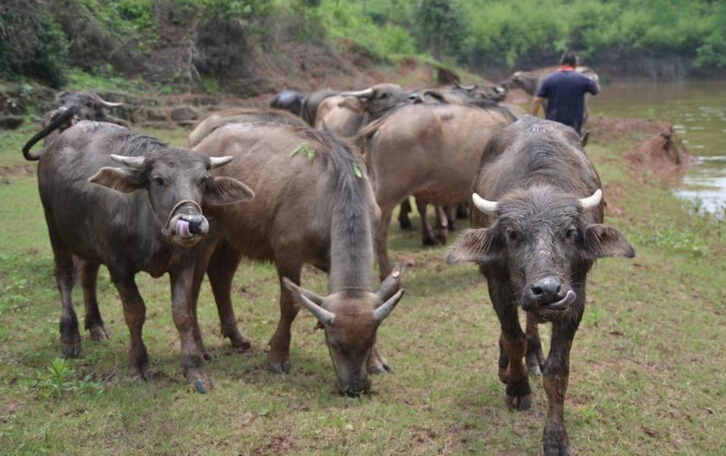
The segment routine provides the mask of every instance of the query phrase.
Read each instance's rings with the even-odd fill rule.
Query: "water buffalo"
[[[284,111],[278,110],[263,110],[246,108],[244,109],[232,109],[213,113],[203,119],[193,128],[188,137],[188,146],[192,149],[214,130],[228,123],[272,123],[301,126],[306,125],[302,119]]]
[[[479,171],[474,182],[472,228],[460,236],[453,245],[447,259],[449,263],[476,262],[487,279],[490,297],[501,324],[499,377],[506,385],[507,404],[516,409],[528,409],[532,401],[523,357],[531,374],[544,374],[544,386],[549,404],[543,439],[545,456],[561,456],[570,454],[563,413],[564,400],[569,378],[569,354],[573,339],[584,311],[587,274],[596,260],[603,257],[617,256],[634,257],[634,249],[617,230],[602,224],[604,207],[599,176],[580,145],[580,139],[573,129],[557,123],[527,116],[493,136],[481,158]],[[552,322],[551,350],[545,360],[542,354],[537,323]],[[517,308],[519,304],[527,313],[527,335],[521,329]]]
[[[309,126],[314,126],[317,118],[317,111],[319,106],[322,101],[329,97],[337,95],[341,93],[341,91],[326,88],[314,92],[305,97],[302,107],[301,117]]]
[[[387,254],[388,230],[393,209],[407,196],[412,194],[422,203],[438,205],[454,205],[466,199],[477,168],[470,163],[478,161],[487,142],[493,134],[514,120],[507,110],[495,105],[486,109],[455,104],[416,104],[403,106],[364,128],[358,139],[371,174],[376,199],[383,215],[376,235],[376,247],[381,277],[387,276],[391,270]],[[438,226],[434,235],[423,214],[422,223],[429,236],[435,236],[445,242],[448,229],[444,226]]]
[[[270,342],[269,367],[275,372],[287,372],[290,368],[291,325],[301,305],[309,310],[325,330],[326,340],[337,376],[337,386],[340,392],[353,396],[369,389],[368,373],[384,373],[391,368],[375,346],[377,328],[399,301],[403,292],[400,288],[400,268],[393,271],[377,292],[373,292],[374,272],[373,232],[378,211],[364,167],[342,141],[325,132],[310,129],[266,124],[229,124],[212,133],[194,149],[215,156],[228,153],[235,158],[234,163],[216,172],[217,176],[228,176],[244,180],[255,190],[255,199],[243,207],[229,206],[212,209],[213,225],[205,245],[195,282],[196,293],[206,270],[218,307],[223,335],[230,338],[233,345],[248,346],[249,341],[238,332],[231,301],[230,291],[233,275],[242,256],[275,263],[281,287],[279,324]],[[329,272],[328,297],[322,297],[299,287],[303,262]]]
[[[500,84],[508,89],[512,87],[520,88],[532,97],[536,96],[544,81],[549,75],[556,71],[558,67],[549,67],[541,68],[530,71],[518,71],[514,73]],[[579,72],[593,80],[599,88],[599,76],[594,70],[589,67],[583,66],[577,66],[575,71]],[[585,97],[585,111],[583,121],[583,128],[586,124],[589,116],[587,106],[592,95],[586,92]]]
[[[254,194],[238,180],[211,176],[209,171],[231,161],[231,157],[209,157],[201,153],[170,147],[152,138],[136,135],[124,128],[108,123],[81,121],[63,132],[42,151],[38,165],[38,184],[55,260],[55,274],[62,301],[60,324],[61,349],[64,356],[73,357],[80,353],[81,341],[71,293],[74,283],[74,255],[81,259],[81,277],[86,308],[85,325],[94,338],[106,338],[106,333],[96,299],[96,277],[101,264],[106,265],[122,300],[125,319],[131,335],[130,364],[132,375],[145,379],[150,379],[148,356],[141,334],[146,312],[144,303],[133,278],[138,271],[145,271],[156,278],[168,272],[171,279],[173,319],[180,335],[182,351],[181,362],[186,379],[202,393],[209,389],[209,381],[203,366],[202,354],[194,338],[190,296],[195,263],[191,248],[208,233],[209,222],[202,213],[202,205],[222,205],[249,200]]]
[[[302,108],[305,97],[304,95],[298,92],[290,90],[284,90],[275,95],[269,106],[275,109],[287,110],[296,116],[300,116],[302,112]]]
[[[104,108],[108,108],[122,106],[122,103],[117,103],[106,101],[94,93],[64,91],[55,96],[60,106],[44,116],[41,131],[28,141],[23,150],[23,154],[26,159],[33,161],[39,159],[28,152],[41,139],[46,138],[46,144],[53,139],[61,132],[80,120],[89,120],[114,123],[128,128],[127,123],[123,120],[110,115],[105,112]]]
[[[338,95],[332,96],[323,100],[318,107],[315,128],[321,128],[324,124],[336,135],[344,138],[356,136],[362,127],[379,118],[396,106],[407,101],[410,93],[397,84],[377,84],[367,89],[351,92],[343,92]]]

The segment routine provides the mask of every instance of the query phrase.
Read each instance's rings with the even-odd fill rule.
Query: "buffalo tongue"
[[[194,236],[189,229],[189,224],[186,220],[179,219],[176,224],[175,228],[176,234],[182,238],[188,239]]]

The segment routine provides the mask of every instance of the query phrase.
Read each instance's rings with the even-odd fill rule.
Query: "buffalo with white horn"
[[[571,345],[585,309],[587,274],[597,259],[614,256],[634,257],[634,249],[619,231],[603,224],[604,203],[600,178],[581,146],[579,137],[573,128],[527,116],[497,133],[489,142],[483,153],[473,187],[472,229],[460,236],[452,247],[447,259],[449,263],[475,262],[487,279],[489,294],[501,326],[499,365],[499,377],[506,385],[506,401],[513,409],[524,410],[531,407],[531,391],[527,375],[544,375],[544,386],[549,406],[543,437],[545,456],[565,456],[571,454],[564,419],[564,400],[569,379]],[[547,359],[543,355],[537,324],[552,322],[551,346]],[[526,334],[520,325],[518,311],[519,306],[527,313]]]

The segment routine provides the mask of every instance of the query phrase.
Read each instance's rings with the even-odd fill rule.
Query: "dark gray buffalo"
[[[243,180],[255,189],[255,199],[244,207],[228,206],[210,209],[213,222],[209,237],[204,242],[204,254],[197,257],[210,263],[198,266],[195,284],[195,295],[206,270],[218,307],[223,335],[230,338],[234,346],[249,347],[249,341],[239,333],[231,301],[232,278],[242,256],[275,263],[281,287],[279,324],[270,342],[269,367],[275,372],[288,372],[290,367],[291,325],[301,306],[310,311],[324,329],[340,392],[354,396],[370,388],[369,373],[384,373],[391,368],[376,347],[377,329],[397,304],[404,292],[400,289],[401,270],[397,267],[379,288],[375,291],[373,233],[379,212],[363,165],[342,141],[327,133],[310,129],[267,124],[227,124],[209,135],[195,149],[216,156],[229,153],[236,159],[232,164],[215,172],[219,176],[228,176]],[[299,287],[302,266],[305,262],[329,273],[328,294],[323,297]]]
[[[194,336],[194,323],[190,300],[195,261],[191,248],[208,233],[209,223],[202,213],[202,206],[217,206],[249,200],[253,195],[251,190],[237,180],[211,176],[210,170],[230,162],[231,157],[212,158],[200,153],[170,147],[152,138],[136,135],[124,128],[108,123],[81,121],[66,130],[43,150],[38,165],[38,184],[54,255],[56,279],[62,302],[60,325],[61,348],[64,356],[71,357],[80,354],[81,344],[77,318],[73,308],[71,292],[74,284],[74,255],[81,259],[81,277],[86,308],[85,325],[94,338],[105,339],[107,335],[98,307],[96,295],[96,281],[99,265],[106,265],[122,300],[125,319],[131,335],[130,366],[132,375],[145,379],[150,378],[147,350],[141,337],[147,309],[135,283],[135,273],[145,271],[156,278],[169,272],[171,280],[173,318],[180,335],[182,351],[181,362],[187,381],[204,393],[210,388],[201,352]]]
[[[269,106],[275,109],[287,110],[297,116],[300,116],[302,112],[303,103],[305,99],[304,95],[298,92],[291,90],[284,90],[275,95]]]
[[[56,96],[59,106],[45,115],[42,124],[42,130],[27,142],[23,150],[24,157],[28,160],[34,161],[38,158],[29,153],[30,149],[41,139],[46,138],[46,144],[64,130],[80,120],[90,120],[114,123],[125,127],[129,125],[123,120],[106,113],[104,109],[122,106],[122,103],[108,102],[93,92],[71,92],[63,91]]]
[[[474,182],[472,224],[475,228],[464,233],[453,245],[448,258],[449,263],[476,262],[487,279],[490,297],[501,324],[499,377],[506,385],[507,404],[521,411],[531,406],[531,392],[523,358],[531,374],[544,373],[544,387],[548,400],[548,413],[543,436],[545,456],[571,455],[564,421],[563,408],[569,377],[569,358],[571,345],[584,311],[587,273],[597,259],[612,256],[634,257],[634,249],[617,230],[602,224],[604,205],[599,177],[580,145],[580,139],[572,128],[527,116],[493,136],[481,159],[481,167]],[[544,360],[536,324],[552,322],[551,348],[548,357]],[[520,304],[527,314],[527,335],[521,329],[517,309]]]

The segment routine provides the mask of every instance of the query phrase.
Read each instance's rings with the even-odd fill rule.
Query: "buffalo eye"
[[[568,229],[565,235],[567,239],[572,240],[573,240],[577,239],[578,233],[578,231],[575,227]]]
[[[159,187],[163,187],[165,184],[165,183],[163,179],[159,177],[155,177],[153,180],[155,186]]]
[[[506,231],[505,229],[505,235],[507,240],[513,242],[517,240],[518,236],[517,232],[511,229],[507,229]]]

